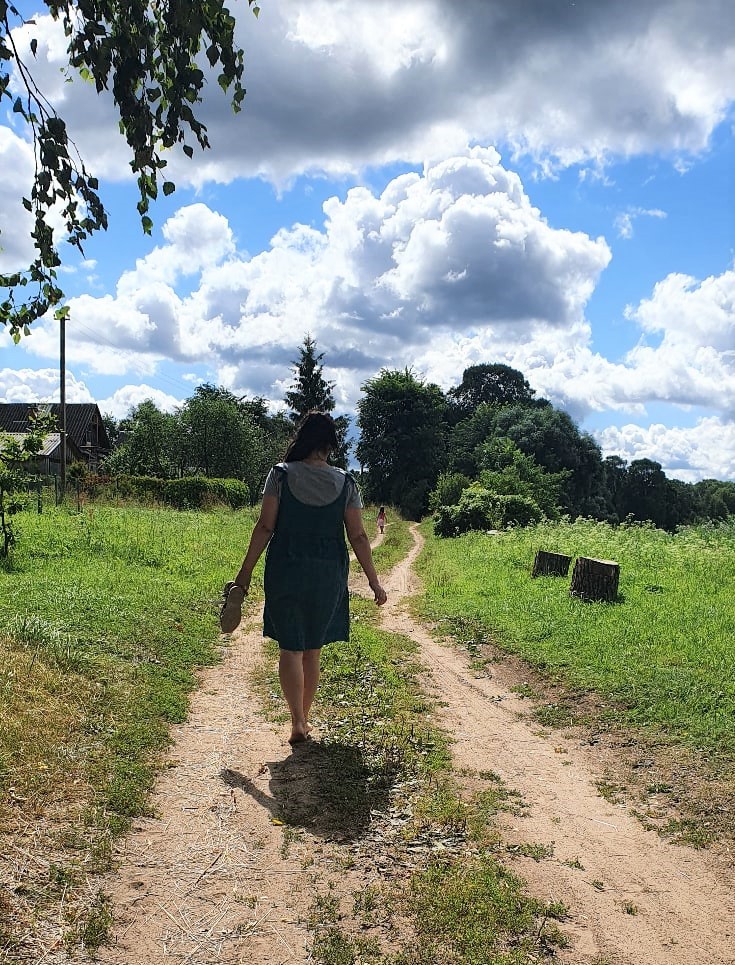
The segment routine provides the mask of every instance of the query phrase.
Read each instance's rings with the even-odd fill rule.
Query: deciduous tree
[[[548,404],[542,406],[520,405],[497,407],[483,403],[471,417],[459,423],[452,433],[450,447],[450,464],[455,470],[476,478],[480,468],[483,445],[496,439],[507,438],[548,473],[569,472],[562,494],[562,508],[569,513],[603,518],[608,514],[603,491],[602,457],[599,447],[589,434],[581,432],[568,414]]]
[[[555,518],[559,513],[563,488],[571,474],[569,469],[554,473],[546,471],[538,465],[533,456],[526,455],[508,438],[498,438],[480,446],[480,484],[486,489],[496,494],[525,496],[533,500],[548,518]]]
[[[639,520],[649,520],[657,526],[664,527],[668,521],[667,504],[667,480],[660,463],[645,458],[631,461],[626,474],[624,505],[625,514],[630,515]]]
[[[195,142],[202,148],[210,147],[205,126],[193,113],[205,83],[204,62],[218,72],[217,81],[224,92],[232,92],[232,109],[240,111],[243,99],[243,53],[234,41],[236,22],[224,0],[125,0],[42,0],[50,15],[62,24],[68,43],[69,76],[75,73],[94,84],[98,93],[110,89],[119,115],[120,129],[127,141],[139,191],[138,209],[144,232],[151,233],[150,203],[160,191],[169,196],[176,186],[164,176],[165,152],[177,145],[191,158]],[[80,250],[90,234],[107,227],[107,214],[98,192],[98,182],[80,156],[65,122],[35,83],[32,64],[39,43],[32,33],[27,49],[21,49],[14,28],[25,22],[16,4],[0,0],[0,103],[26,124],[35,149],[36,168],[31,191],[23,203],[34,217],[33,240],[37,256],[29,267],[0,277],[0,286],[9,289],[9,295],[0,305],[0,318],[17,342],[33,321],[60,303],[63,296],[56,277],[61,260],[52,226],[52,212],[61,212],[67,241]],[[256,16],[259,9],[255,0],[246,0]]]
[[[368,470],[366,492],[369,498],[377,503],[389,503],[397,506],[409,518],[418,519],[426,512],[429,494],[435,487],[439,473],[444,468],[447,400],[439,387],[419,380],[409,369],[401,370],[385,370],[362,386],[363,396],[358,403],[358,424],[362,433],[357,448],[358,459]]]
[[[460,417],[466,417],[476,410],[480,405],[485,404],[496,406],[515,405],[534,402],[535,393],[521,372],[509,366],[499,363],[490,364],[484,363],[471,366],[464,370],[461,383],[449,391],[449,396],[456,404]]]
[[[180,443],[179,421],[176,415],[162,412],[152,400],[146,400],[132,410],[129,417],[121,422],[120,427],[124,440],[104,462],[104,471],[111,474],[126,473],[137,475],[147,475],[162,478],[172,478],[178,474]]]
[[[257,454],[263,444],[260,433],[251,420],[240,408],[237,397],[227,389],[209,384],[204,384],[197,387],[193,396],[185,402],[179,412],[182,447],[182,465],[186,475],[203,475],[207,477],[247,479],[257,474]],[[255,472],[250,464],[255,463]]]

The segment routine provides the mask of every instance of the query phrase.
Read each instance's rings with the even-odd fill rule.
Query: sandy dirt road
[[[626,809],[610,805],[595,789],[603,769],[592,751],[554,733],[544,733],[526,718],[527,704],[511,688],[521,682],[512,668],[494,664],[492,676],[476,678],[462,653],[438,642],[399,605],[384,613],[383,628],[413,637],[429,670],[428,689],[439,703],[439,722],[454,738],[453,756],[456,766],[496,772],[509,787],[519,791],[528,806],[527,816],[505,820],[504,835],[509,842],[553,845],[552,860],[518,859],[512,864],[539,897],[561,900],[570,908],[570,918],[562,928],[574,940],[571,949],[560,951],[558,960],[583,965],[599,961],[615,965],[733,965],[735,961],[735,890],[732,870],[705,853],[665,843],[653,831],[647,831]],[[421,537],[414,527],[414,548],[390,576],[388,589],[394,602],[418,589],[411,565],[420,551]]]
[[[101,950],[98,960],[113,965],[230,965],[288,965],[307,962],[309,937],[304,918],[319,879],[334,873],[345,894],[378,879],[375,866],[338,872],[338,853],[346,835],[320,803],[319,786],[339,779],[339,761],[322,752],[317,741],[292,751],[287,742],[287,725],[264,720],[260,699],[248,691],[248,680],[263,652],[259,623],[236,632],[223,663],[204,672],[187,722],[175,729],[169,764],[157,783],[154,802],[156,817],[139,821],[121,846],[119,871],[103,883],[115,907],[114,944]],[[527,705],[510,690],[518,680],[496,664],[491,677],[475,678],[463,654],[440,643],[412,618],[402,603],[417,587],[411,566],[421,547],[417,530],[410,555],[384,580],[391,600],[381,612],[384,629],[411,637],[419,644],[428,690],[437,698],[440,723],[453,735],[456,766],[495,772],[527,801],[527,816],[506,818],[503,832],[509,842],[553,845],[553,856],[540,862],[516,857],[512,863],[538,897],[564,901],[571,913],[563,928],[573,941],[558,960],[576,965],[735,965],[735,893],[726,869],[708,855],[666,844],[625,811],[606,802],[595,789],[601,766],[589,750],[556,734],[543,733],[524,717]],[[304,833],[289,842],[276,816],[294,814]],[[356,579],[355,589],[366,593],[364,581]]]

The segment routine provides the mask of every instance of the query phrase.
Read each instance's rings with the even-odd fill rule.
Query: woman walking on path
[[[232,632],[240,622],[241,608],[256,563],[267,546],[264,581],[265,603],[263,634],[279,642],[279,680],[292,717],[291,744],[305,740],[311,729],[307,720],[319,680],[321,647],[328,643],[349,639],[348,556],[344,536],[345,532],[379,606],[388,598],[378,579],[362,520],[362,501],[356,484],[349,474],[328,464],[328,457],[339,445],[333,419],[323,412],[309,412],[303,420],[283,462],[272,469],[266,479],[260,516],[252,534],[247,552],[234,582],[229,585],[219,622],[224,632]]]

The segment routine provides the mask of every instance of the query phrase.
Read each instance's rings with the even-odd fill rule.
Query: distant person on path
[[[380,607],[388,598],[378,579],[362,520],[362,498],[351,475],[328,464],[329,455],[337,449],[338,442],[333,418],[324,412],[310,412],[304,417],[283,461],[270,471],[264,487],[261,514],[252,533],[246,556],[234,581],[225,587],[226,598],[219,618],[222,632],[231,632],[240,624],[242,603],[248,591],[254,567],[267,546],[264,581],[265,603],[263,634],[279,642],[279,680],[291,714],[291,744],[306,740],[311,729],[307,718],[319,682],[321,648],[327,643],[349,639],[348,558],[344,530]]]
[[[384,533],[384,529],[386,524],[386,517],[385,508],[381,506],[378,513],[377,518],[377,524],[379,531],[381,535]]]

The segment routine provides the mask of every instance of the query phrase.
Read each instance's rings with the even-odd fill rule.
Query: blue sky
[[[245,110],[234,117],[213,83],[200,109],[214,147],[207,153],[169,159],[178,191],[155,205],[153,237],[142,235],[135,210],[136,196],[111,104],[81,83],[60,83],[63,46],[54,23],[41,15],[15,35],[20,48],[38,38],[37,78],[67,121],[89,167],[99,176],[111,230],[88,243],[85,261],[62,247],[71,317],[68,328],[69,399],[95,402],[119,418],[146,397],[171,410],[205,380],[280,404],[304,333],[315,335],[337,389],[339,411],[353,413],[362,383],[383,367],[407,366],[446,389],[460,381],[464,366],[500,361],[521,369],[533,386],[595,435],[606,453],[659,460],[670,476],[735,478],[735,19],[727,0],[623,0],[580,4],[562,0],[404,0],[399,4],[373,0],[263,0],[258,22],[238,4],[238,29],[247,63]],[[8,112],[0,118],[0,184],[0,271],[20,266],[30,253],[20,199],[27,190],[31,159],[26,133]],[[17,348],[0,332],[0,401],[58,398],[56,323],[44,319]]]

